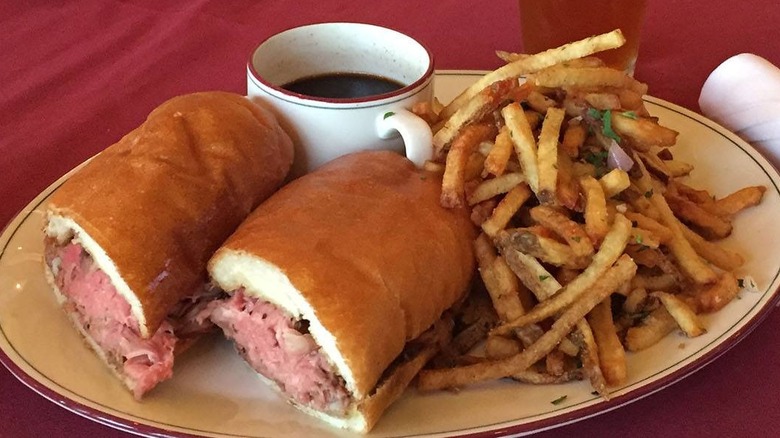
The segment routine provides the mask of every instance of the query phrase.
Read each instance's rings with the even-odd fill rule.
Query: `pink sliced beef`
[[[350,396],[345,388],[343,379],[338,376],[302,323],[294,321],[294,318],[270,302],[247,296],[242,289],[238,289],[229,298],[212,303],[211,321],[222,328],[226,336],[234,341],[238,350],[249,364],[259,373],[277,383],[281,389],[296,403],[336,415],[343,415],[349,403]]]
[[[196,297],[181,303],[175,311],[179,317],[167,319],[150,338],[145,339],[140,336],[138,320],[132,315],[129,303],[119,294],[107,275],[97,267],[92,257],[79,244],[72,242],[60,245],[49,239],[46,250],[46,261],[54,272],[57,286],[66,299],[65,305],[66,311],[76,311],[78,322],[105,354],[109,361],[134,382],[134,396],[138,399],[161,382],[171,377],[173,372],[174,352],[179,338],[175,332],[182,331],[190,335],[207,330],[211,323],[204,322],[207,316],[204,312],[207,302]]]

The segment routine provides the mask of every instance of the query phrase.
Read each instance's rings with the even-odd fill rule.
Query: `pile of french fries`
[[[482,229],[474,244],[482,283],[465,302],[454,339],[417,379],[421,390],[456,388],[486,380],[508,378],[535,384],[556,383],[587,378],[599,394],[608,399],[610,388],[624,384],[630,372],[626,366],[626,353],[648,348],[675,330],[693,338],[706,332],[699,315],[718,311],[740,292],[736,271],[743,263],[742,256],[716,243],[731,233],[734,214],[761,201],[765,187],[747,187],[719,199],[684,182],[694,165],[674,159],[673,150],[678,133],[659,124],[647,111],[642,98],[648,86],[619,71],[608,68],[591,54],[623,45],[623,35],[617,30],[532,55],[499,52],[507,64],[481,78],[446,106],[436,103],[419,105],[413,110],[428,121],[434,131],[435,158],[425,164],[429,170],[443,173],[441,205],[451,208],[470,208],[473,222]]]

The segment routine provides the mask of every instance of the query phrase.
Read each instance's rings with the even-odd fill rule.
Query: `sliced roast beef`
[[[98,268],[89,253],[79,244],[73,241],[58,245],[53,239],[47,239],[45,255],[47,264],[51,267],[59,291],[65,298],[64,308],[70,313],[76,315],[77,322],[88,335],[118,372],[134,382],[133,389],[134,396],[138,399],[160,382],[173,376],[174,351],[183,339],[190,339],[212,327],[204,311],[208,302],[215,297],[215,290],[205,288],[179,304],[170,318],[164,321],[153,335],[147,339],[141,338],[138,322],[131,312],[130,305],[117,291],[106,274]]]
[[[234,341],[238,350],[250,365],[259,373],[273,381],[298,404],[336,415],[343,415],[349,403],[350,396],[345,388],[343,379],[334,372],[333,366],[329,363],[312,337],[308,332],[304,321],[298,321],[278,307],[269,302],[246,296],[242,290],[237,290],[231,297],[212,303],[211,320],[223,329],[226,336]]]

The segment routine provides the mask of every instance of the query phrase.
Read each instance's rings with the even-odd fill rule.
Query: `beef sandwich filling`
[[[82,330],[102,352],[106,360],[125,378],[133,382],[133,395],[137,400],[162,381],[171,377],[173,372],[174,354],[177,345],[209,330],[212,326],[207,319],[206,306],[214,296],[212,291],[201,291],[181,301],[152,336],[145,339],[140,334],[139,323],[132,313],[129,303],[119,294],[106,273],[99,269],[92,256],[75,239],[59,244],[54,238],[47,238],[45,245],[45,260],[55,278],[55,283],[65,300],[63,307],[67,313],[74,315]]]
[[[233,340],[239,352],[254,370],[276,383],[280,389],[298,404],[333,415],[344,416],[350,403],[350,397],[342,377],[338,375],[309,332],[307,321],[303,320],[296,321],[294,317],[270,302],[246,295],[242,288],[232,293],[231,297],[211,303],[211,321],[223,329],[226,336]]]

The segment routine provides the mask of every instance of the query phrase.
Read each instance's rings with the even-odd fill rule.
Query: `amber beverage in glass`
[[[611,31],[617,28],[621,29],[626,39],[626,44],[620,48],[596,54],[609,66],[633,74],[638,52],[641,29],[646,7],[646,0],[519,0],[522,38],[525,53],[536,53],[593,35]]]

